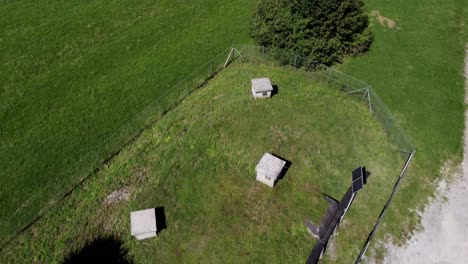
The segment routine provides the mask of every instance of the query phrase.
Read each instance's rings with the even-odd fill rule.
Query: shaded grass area
[[[58,197],[69,189],[72,184],[91,172],[112,152],[120,148],[125,141],[141,127],[147,117],[154,117],[158,112],[158,107],[174,98],[161,96],[177,82],[235,41],[246,40],[247,23],[251,2],[242,0],[225,2],[207,0],[191,1],[143,1],[93,1],[89,2],[73,1],[46,3],[42,1],[3,1],[0,7],[0,136],[0,182],[0,235],[1,241],[32,220],[43,207],[55,203]],[[142,109],[151,104],[156,108],[145,116],[134,118]]]
[[[210,81],[207,86],[197,91],[143,134],[134,144],[124,149],[114,160],[77,190],[55,211],[48,214],[16,241],[6,248],[0,257],[1,262],[11,263],[60,261],[66,255],[79,249],[96,238],[112,236],[124,242],[129,254],[136,263],[206,262],[211,263],[227,262],[294,263],[306,261],[315,241],[307,232],[304,223],[308,218],[317,223],[327,207],[323,192],[339,199],[350,185],[351,171],[359,165],[365,165],[372,174],[365,188],[360,192],[341,227],[339,236],[333,240],[337,252],[328,252],[324,262],[348,263],[355,258],[373,223],[373,215],[380,211],[391,189],[395,173],[404,163],[364,104],[333,89],[314,84],[304,72],[256,64],[236,62]],[[139,242],[130,236],[129,213],[134,210],[161,206],[165,208],[167,227],[158,238]],[[274,153],[292,162],[290,169],[274,189],[255,181],[255,166],[264,152]],[[269,77],[278,88],[278,94],[267,100],[252,100],[250,92],[250,78]],[[104,203],[105,197],[112,192],[123,188],[130,193],[130,200],[108,204]]]
[[[415,158],[405,179],[378,234],[382,239],[385,234],[393,234],[396,243],[402,243],[419,225],[419,216],[415,213],[415,209],[420,209],[435,190],[437,179],[446,175],[441,175],[440,171],[445,161],[450,160],[453,165],[461,161],[464,105],[463,100],[464,95],[463,64],[465,44],[468,40],[466,28],[468,9],[466,2],[461,0],[437,1],[419,1],[405,2],[404,1],[365,1],[369,11],[376,10],[383,16],[395,21],[397,27],[393,29],[381,25],[375,17],[371,18],[375,40],[370,51],[364,56],[350,60],[339,68],[344,71],[371,84],[401,123],[406,132],[412,137],[417,150]]]
[[[102,263],[125,264],[129,264],[133,263],[127,255],[127,253],[124,247],[120,241],[111,237],[104,238],[99,238],[84,246],[80,251],[74,252],[66,257],[63,263],[66,264],[94,263]]]

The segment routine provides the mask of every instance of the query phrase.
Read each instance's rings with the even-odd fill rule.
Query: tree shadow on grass
[[[93,263],[124,264],[130,264],[134,262],[127,256],[128,250],[124,247],[122,242],[116,238],[110,237],[104,238],[99,238],[91,242],[86,244],[82,249],[77,252],[73,252],[64,259],[63,264]]]

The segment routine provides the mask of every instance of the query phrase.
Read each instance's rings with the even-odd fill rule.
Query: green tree
[[[253,13],[250,23],[250,35],[259,45],[283,49],[319,63],[330,66],[335,63],[340,63],[345,56],[361,54],[369,49],[373,36],[369,29],[368,15],[363,11],[363,4],[361,0],[260,0]]]

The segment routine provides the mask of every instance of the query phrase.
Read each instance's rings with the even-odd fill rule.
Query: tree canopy
[[[368,15],[363,11],[363,4],[361,0],[260,0],[253,13],[250,23],[250,34],[259,45],[278,48],[289,51],[306,58],[328,66],[342,61],[345,56],[361,54],[369,49],[373,36],[369,29]]]

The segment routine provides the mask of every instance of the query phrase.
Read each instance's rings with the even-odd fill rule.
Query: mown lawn
[[[394,201],[379,233],[380,238],[391,233],[399,244],[420,224],[415,209],[421,209],[427,200],[434,192],[438,178],[450,176],[440,174],[441,168],[446,161],[451,160],[446,167],[452,167],[461,161],[464,105],[463,99],[464,95],[463,62],[465,45],[468,41],[466,26],[468,14],[468,6],[464,0],[435,1],[365,1],[369,12],[376,10],[383,16],[395,21],[397,27],[393,29],[381,25],[376,18],[372,17],[372,27],[375,37],[371,50],[364,56],[351,59],[338,68],[371,84],[380,97],[385,102],[402,124],[402,126],[412,138],[417,150],[414,161],[403,184]]]
[[[140,136],[134,144],[125,148],[114,160],[77,190],[57,209],[48,214],[3,252],[0,261],[9,263],[38,261],[46,263],[59,261],[70,252],[76,252],[86,243],[100,237],[112,237],[121,241],[128,250],[128,257],[139,263],[194,263],[246,262],[265,263],[296,263],[305,261],[315,242],[307,232],[304,223],[309,217],[317,223],[326,208],[323,192],[340,199],[349,185],[352,169],[363,164],[372,173],[365,188],[360,192],[333,242],[336,252],[328,254],[326,262],[347,263],[357,256],[357,249],[364,241],[373,223],[373,215],[382,208],[393,182],[389,181],[402,164],[403,160],[363,103],[334,89],[315,84],[304,72],[238,61],[221,72],[204,87],[194,93]],[[167,220],[167,229],[163,230],[158,238],[139,242],[129,235],[129,211],[164,206]],[[274,189],[255,181],[255,166],[264,152],[274,153],[292,162],[290,169]],[[252,100],[249,88],[251,78],[268,76],[278,88],[279,93],[269,100]],[[110,192],[124,189],[130,193],[129,200],[106,204],[105,199]]]
[[[51,1],[3,1],[0,7],[0,134],[0,238],[2,242],[33,219],[42,208],[57,201],[75,183],[91,172],[113,152],[119,149],[132,134],[142,128],[145,118],[157,116],[157,107],[173,97],[160,97],[173,85],[234,42],[247,41],[248,19],[252,2],[243,0],[229,1],[200,0],[194,1],[111,1]],[[146,116],[135,118],[136,114],[149,105],[156,107]]]
[[[197,1],[188,5],[178,1],[126,1],[114,2],[110,5],[101,1],[47,3],[27,1],[3,3],[0,7],[0,62],[0,137],[2,141],[0,148],[0,197],[3,202],[0,210],[1,238],[31,218],[37,211],[45,202],[50,202],[57,190],[48,189],[46,194],[41,187],[51,183],[59,190],[74,179],[95,168],[96,160],[105,156],[115,146],[102,144],[111,133],[162,91],[189,72],[232,42],[248,41],[247,33],[248,17],[253,3],[246,1]],[[392,0],[381,2],[365,1],[368,11],[377,10],[384,16],[394,20],[398,28],[390,29],[380,25],[376,19],[372,18],[375,40],[370,52],[363,56],[346,61],[340,69],[370,83],[400,121],[413,139],[418,151],[414,162],[378,234],[396,236],[400,243],[418,224],[417,214],[411,209],[420,208],[432,193],[442,164],[448,159],[460,162],[463,121],[463,86],[462,67],[464,46],[467,40],[466,29],[467,7],[463,0],[407,2]],[[89,208],[100,205],[104,195],[128,183],[121,183],[122,179],[129,179],[131,173],[120,173],[116,166],[111,166],[100,180],[92,180],[70,197],[60,211],[47,216],[48,224],[41,223],[16,241],[12,247],[23,247],[35,253],[35,259],[60,259],[68,244],[73,244],[76,232],[83,231],[82,241],[108,232],[103,232],[105,215],[110,213],[127,217],[128,208],[104,210],[95,226],[71,228],[94,214]],[[83,161],[84,165],[72,170],[82,155],[92,149],[98,152],[98,157]],[[15,221],[4,222],[5,216],[22,205],[26,207]],[[41,240],[35,233],[42,228],[57,241],[50,239]],[[34,205],[23,198],[30,195],[41,197]],[[369,219],[374,221],[378,216],[377,209]],[[388,179],[393,183],[396,176],[392,174]],[[130,155],[130,149],[121,159]],[[110,233],[121,234],[114,229]]]

